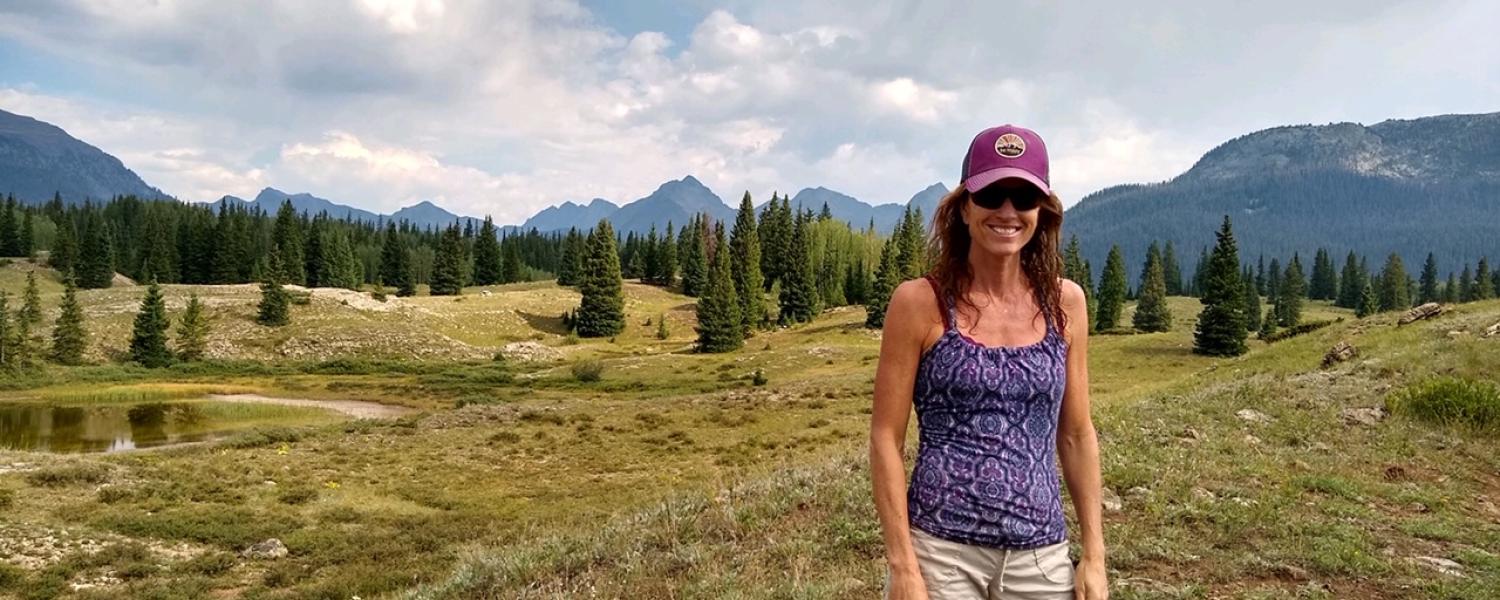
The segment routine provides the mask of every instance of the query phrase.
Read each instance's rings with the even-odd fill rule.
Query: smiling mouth
[[[1018,235],[1022,231],[1022,227],[1016,226],[987,225],[987,228],[998,235],[1005,237],[1013,237]]]

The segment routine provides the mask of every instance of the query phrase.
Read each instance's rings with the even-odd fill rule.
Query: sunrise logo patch
[[[1000,156],[1013,159],[1022,156],[1026,149],[1026,144],[1023,138],[1016,134],[1012,133],[1006,133],[997,139],[995,145],[995,150]]]

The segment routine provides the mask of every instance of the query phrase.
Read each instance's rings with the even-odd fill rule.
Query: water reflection
[[[214,437],[213,427],[195,404],[152,403],[130,406],[54,406],[31,404],[0,404],[0,446],[8,449],[65,453],[111,452],[207,440]]]

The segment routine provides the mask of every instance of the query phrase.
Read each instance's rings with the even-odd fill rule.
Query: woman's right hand
[[[919,571],[908,573],[892,573],[888,593],[885,600],[930,600],[925,584]]]

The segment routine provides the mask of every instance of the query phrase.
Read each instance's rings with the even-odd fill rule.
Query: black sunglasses
[[[1029,211],[1038,207],[1044,198],[1040,190],[1031,185],[1022,183],[1015,185],[993,184],[982,189],[978,192],[970,195],[971,199],[976,206],[989,210],[1000,209],[1008,199],[1016,211],[1021,212]]]

